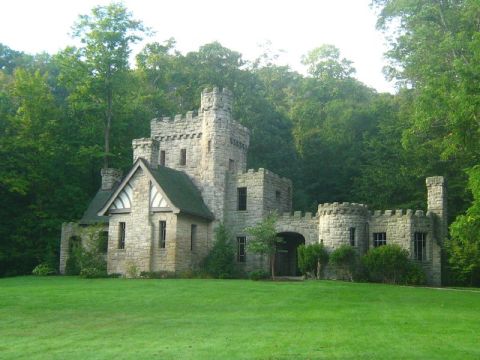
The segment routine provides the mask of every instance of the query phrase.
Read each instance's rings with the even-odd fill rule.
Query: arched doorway
[[[276,274],[278,276],[297,276],[301,274],[298,269],[297,252],[298,245],[305,244],[305,240],[304,236],[298,233],[292,232],[282,232],[277,234],[277,236],[283,239],[283,243],[277,244],[277,249],[275,262]]]

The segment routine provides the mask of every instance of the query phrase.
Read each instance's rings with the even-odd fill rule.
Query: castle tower
[[[432,277],[431,282],[435,285],[441,285],[441,248],[444,241],[448,234],[447,205],[447,193],[445,179],[441,176],[440,176],[426,178],[427,194],[427,204],[428,212],[433,213],[433,238],[431,242],[432,246]]]
[[[232,107],[233,97],[231,92],[226,88],[221,91],[214,87],[212,91],[204,90],[201,96],[201,105],[199,113],[202,123],[202,142],[201,146],[202,156],[200,167],[200,175],[203,186],[202,192],[206,203],[214,214],[217,221],[222,221],[224,217],[225,199],[227,176],[232,173],[245,172],[249,137],[249,130],[232,119]]]
[[[427,210],[435,215],[435,236],[440,245],[448,234],[447,224],[448,226],[447,217],[447,193],[445,179],[441,176],[436,176],[426,178],[427,194]]]
[[[147,161],[152,167],[157,167],[159,163],[159,158],[158,160],[159,152],[159,144],[157,140],[150,138],[141,138],[132,140],[133,156],[133,163],[140,157]]]

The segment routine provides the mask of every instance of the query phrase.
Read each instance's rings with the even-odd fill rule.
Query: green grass
[[[69,277],[19,277],[0,280],[0,359],[277,359],[480,359],[480,292],[323,281],[289,282],[260,282],[233,280],[143,280],[108,279],[87,280]]]

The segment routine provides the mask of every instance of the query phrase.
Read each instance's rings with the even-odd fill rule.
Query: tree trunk
[[[110,143],[110,137],[111,125],[113,109],[113,89],[110,83],[107,87],[107,106],[106,113],[105,130],[104,137],[105,145],[104,152],[105,150],[104,159],[104,168],[108,168],[109,166]]]
[[[275,280],[275,253],[274,253],[270,255],[271,272],[272,281],[273,280]]]

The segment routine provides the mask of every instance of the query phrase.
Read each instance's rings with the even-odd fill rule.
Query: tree
[[[322,275],[322,271],[327,264],[329,259],[328,253],[322,244],[315,243],[317,244],[301,245],[297,248],[298,260],[298,265],[301,272],[305,275],[309,273],[313,273],[316,279],[320,279]]]
[[[277,244],[283,243],[283,239],[277,236],[277,232],[275,228],[277,217],[277,213],[273,212],[269,214],[260,222],[255,226],[246,228],[246,232],[254,238],[248,240],[248,251],[262,255],[268,255],[269,257],[270,266],[272,279],[275,279],[275,259],[277,251]]]
[[[206,272],[216,278],[232,278],[235,274],[235,261],[234,257],[235,255],[231,240],[231,235],[223,223],[221,223],[215,230],[215,243],[204,261],[204,265]]]
[[[348,78],[355,73],[355,69],[352,66],[352,62],[345,58],[340,58],[340,50],[333,45],[326,44],[312,50],[306,55],[302,56],[302,64],[308,66],[308,73],[314,77],[322,80],[335,79],[344,79]]]
[[[457,281],[474,286],[480,285],[480,166],[477,165],[468,171],[469,179],[469,188],[473,195],[473,203],[467,210],[465,214],[458,216],[452,224],[450,228],[451,240],[447,244],[447,248],[449,255],[449,262]]]
[[[121,3],[113,3],[107,6],[98,6],[93,9],[91,15],[81,15],[78,22],[73,27],[73,36],[80,39],[83,46],[79,50],[80,57],[85,63],[88,77],[85,86],[89,89],[90,101],[94,102],[99,113],[104,120],[104,167],[108,168],[111,154],[110,137],[114,112],[114,103],[115,97],[125,82],[125,76],[129,69],[130,45],[140,40],[147,30],[140,21],[132,19],[132,15]]]

